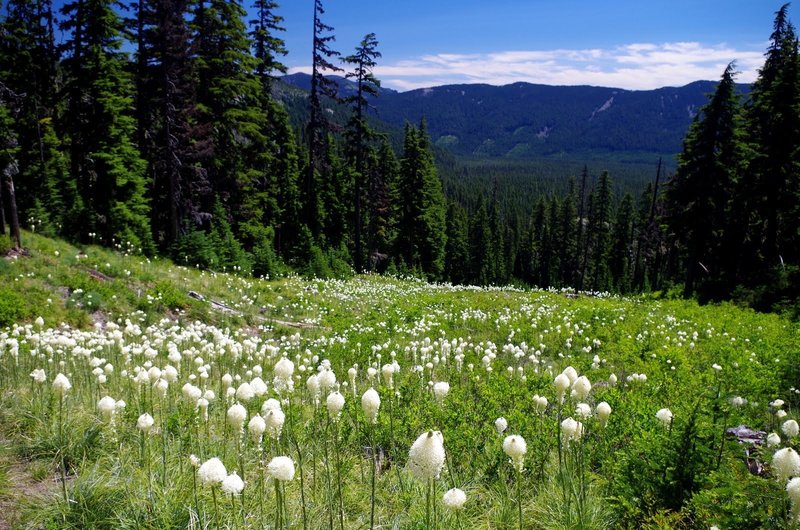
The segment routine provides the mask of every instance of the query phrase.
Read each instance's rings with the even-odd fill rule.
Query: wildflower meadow
[[[19,528],[398,529],[795,528],[800,520],[800,456],[798,452],[798,324],[774,314],[760,314],[727,304],[704,307],[662,296],[625,298],[596,293],[464,287],[366,275],[345,280],[255,279],[206,272],[90,247],[84,251],[31,234],[31,254],[0,262],[0,427],[2,431],[0,498],[10,524]]]

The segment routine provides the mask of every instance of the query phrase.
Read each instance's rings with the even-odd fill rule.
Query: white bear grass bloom
[[[457,511],[462,509],[467,500],[465,492],[458,488],[452,488],[444,493],[442,501],[445,508],[451,511]]]
[[[501,435],[505,432],[508,427],[508,421],[503,417],[499,417],[495,420],[494,425],[495,429],[498,434]]]
[[[276,480],[283,482],[287,482],[293,480],[295,473],[294,461],[290,457],[284,456],[277,456],[272,458],[267,465],[267,475]]]
[[[409,458],[407,464],[407,468],[418,480],[425,481],[432,479],[438,479],[445,461],[445,452],[443,444],[443,437],[441,431],[428,431],[420,435],[412,445],[409,452]]]
[[[68,379],[63,373],[58,373],[53,382],[52,387],[55,393],[61,397],[63,397],[73,387]]]
[[[336,391],[329,394],[326,400],[326,405],[330,418],[334,421],[338,421],[345,403],[345,399],[343,395],[337,391]]]
[[[365,416],[369,423],[376,424],[381,401],[377,391],[373,388],[369,388],[362,396],[361,403]]]
[[[503,450],[510,459],[513,467],[519,472],[523,472],[524,462],[524,458],[527,451],[527,445],[525,440],[522,436],[516,435],[508,435],[503,442]]]
[[[247,412],[244,406],[238,403],[236,403],[229,408],[227,412],[227,420],[230,425],[235,429],[241,429],[242,426],[247,418]]]
[[[800,431],[800,426],[796,420],[791,419],[786,421],[782,425],[781,430],[787,437],[792,438],[796,437]]]
[[[610,406],[607,402],[603,401],[596,406],[595,413],[601,426],[601,427],[605,427],[611,414],[612,410]]]
[[[224,479],[221,483],[221,490],[225,493],[234,496],[238,496],[243,490],[245,485],[242,479],[237,475],[236,471],[234,471]]]
[[[673,414],[670,409],[666,408],[662,408],[656,413],[656,417],[665,427],[669,427],[671,425],[673,418]]]
[[[201,484],[212,486],[220,483],[227,478],[228,474],[224,465],[219,458],[213,457],[199,466],[197,473],[197,477]]]
[[[792,478],[800,475],[800,456],[793,448],[784,448],[779,450],[773,455],[772,464],[772,469],[776,478],[780,482],[785,482]]]
[[[154,425],[154,418],[148,413],[144,413],[138,418],[137,423],[137,428],[145,434],[149,433]]]

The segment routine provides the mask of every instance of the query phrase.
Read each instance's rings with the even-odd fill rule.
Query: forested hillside
[[[285,49],[280,6],[271,0],[255,0],[250,17],[240,1],[139,0],[122,9],[111,0],[74,0],[55,13],[48,1],[12,0],[5,5],[0,26],[0,165],[3,176],[0,228],[12,236],[3,246],[20,246],[19,226],[80,243],[98,243],[148,255],[168,255],[181,263],[260,276],[296,271],[309,276],[344,276],[368,270],[410,273],[432,280],[482,284],[520,284],[622,292],[678,289],[706,300],[733,297],[762,309],[791,306],[800,251],[797,174],[800,139],[798,44],[785,7],[778,11],[760,77],[745,98],[730,66],[719,84],[701,83],[649,92],[583,87],[548,87],[518,83],[504,87],[462,86],[398,93],[381,88],[373,70],[381,59],[379,37],[365,29],[362,41],[342,46],[328,24],[322,0],[313,1],[313,68],[304,91],[279,81]],[[679,130],[694,115],[674,176],[670,154],[679,149]],[[700,94],[717,88],[705,108]],[[344,90],[330,76],[345,76]]]
[[[513,158],[554,156],[584,159],[591,154],[623,153],[630,159],[647,154],[671,157],[680,152],[686,131],[716,85],[713,81],[698,81],[685,86],[640,91],[588,86],[547,86],[520,82],[500,87],[480,84],[448,85],[402,92],[384,90],[372,101],[375,117],[393,126],[401,127],[405,121],[418,122],[424,117],[429,122],[429,133],[434,143],[459,155]],[[306,89],[311,85],[309,75],[300,73],[282,77],[282,81],[293,86]],[[337,80],[342,97],[353,89],[353,84],[340,76]],[[738,85],[737,90],[744,95],[749,93],[749,85]]]

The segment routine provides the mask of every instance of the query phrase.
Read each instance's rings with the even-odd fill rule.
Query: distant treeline
[[[279,60],[286,53],[278,5],[270,0],[254,0],[251,20],[238,0],[135,0],[123,7],[111,0],[73,0],[54,13],[49,0],[10,0],[0,21],[0,167],[5,185],[0,186],[0,229],[17,218],[32,230],[85,243],[97,243],[139,253],[169,255],[179,263],[257,275],[272,275],[292,270],[311,275],[345,275],[354,269],[418,274],[432,280],[486,284],[518,283],[625,292],[667,288],[677,283],[709,300],[737,295],[760,307],[770,307],[790,295],[800,256],[797,168],[800,128],[797,42],[784,6],[778,13],[765,65],[744,107],[737,99],[731,66],[689,133],[675,176],[666,184],[667,166],[650,167],[645,175],[621,168],[616,174],[586,168],[571,179],[553,178],[544,159],[540,176],[514,165],[455,160],[431,145],[424,120],[392,136],[369,115],[370,101],[380,93],[373,69],[381,56],[376,35],[369,33],[344,57],[333,48],[333,28],[324,23],[323,0],[314,0],[311,90],[293,103],[277,94],[275,77],[286,70]],[[343,99],[327,73],[343,72],[356,86]],[[56,30],[65,36],[57,45]]]

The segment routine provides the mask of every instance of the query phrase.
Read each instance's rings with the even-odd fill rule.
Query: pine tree
[[[348,125],[348,137],[351,156],[355,163],[353,194],[354,202],[354,263],[356,271],[360,272],[363,268],[362,259],[362,184],[368,147],[367,142],[371,136],[372,132],[366,120],[366,112],[369,106],[368,96],[377,97],[380,83],[373,73],[373,69],[376,65],[376,59],[381,57],[381,53],[377,51],[378,42],[374,33],[370,33],[364,37],[353,55],[348,56],[343,59],[345,63],[354,66],[354,71],[346,74],[347,78],[355,79],[357,87],[356,93],[344,100],[353,106],[353,114]]]
[[[561,249],[564,244],[563,235],[561,231],[560,215],[561,206],[557,197],[553,194],[548,202],[547,211],[548,218],[547,223],[548,228],[547,235],[548,238],[547,245],[550,255],[547,280],[547,286],[560,286],[559,276],[562,265],[560,259],[560,253]]]
[[[725,239],[724,232],[733,220],[731,215],[741,215],[741,212],[730,212],[731,201],[744,160],[744,155],[739,122],[741,113],[734,80],[734,67],[731,63],[724,71],[722,78],[710,100],[691,126],[684,143],[684,149],[680,156],[677,172],[668,184],[667,195],[667,221],[674,236],[685,250],[685,277],[684,294],[689,297],[695,290],[698,276],[700,272],[715,285],[723,285],[727,279],[724,269],[731,264],[723,262],[722,257],[730,252],[722,246]]]
[[[319,195],[322,206],[321,210],[324,241],[330,248],[338,249],[343,245],[347,245],[350,222],[352,218],[352,203],[348,199],[352,194],[353,168],[343,163],[339,155],[335,141],[330,137],[326,142],[327,149],[324,163],[327,168],[327,178],[319,183]]]
[[[634,211],[633,197],[627,193],[623,198],[618,208],[614,225],[609,254],[609,269],[614,290],[620,293],[626,293],[630,291],[632,278],[630,273],[631,265],[632,236]]]
[[[240,221],[260,223],[261,219],[241,219],[243,196],[243,190],[249,192],[258,187],[257,183],[268,170],[270,159],[264,155],[268,148],[268,140],[265,134],[265,116],[261,109],[262,93],[262,82],[255,74],[258,64],[250,52],[251,46],[243,19],[246,11],[237,0],[206,0],[199,3],[195,12],[194,23],[198,51],[195,59],[201,88],[197,100],[204,113],[202,120],[213,124],[213,152],[207,163],[210,182],[215,194],[220,197],[228,212],[237,212]]]
[[[576,277],[575,286],[576,290],[583,290],[584,288],[589,246],[589,239],[586,230],[588,224],[587,215],[587,182],[589,178],[588,167],[584,166],[581,176],[581,182],[577,198],[578,211],[576,245],[576,249],[575,253],[578,265],[576,269]]]
[[[492,186],[492,199],[488,209],[489,219],[490,242],[489,253],[489,282],[492,284],[500,284],[504,283],[506,279],[505,264],[505,255],[504,228],[501,223],[501,215],[497,189],[497,181],[495,177]]]
[[[491,235],[488,216],[482,195],[479,195],[477,205],[470,219],[469,234],[469,271],[468,282],[478,285],[487,285],[490,283]]]
[[[314,238],[318,239],[322,230],[319,191],[319,181],[323,181],[329,177],[329,168],[326,159],[328,153],[329,121],[323,109],[323,99],[328,98],[334,100],[338,98],[336,83],[324,75],[325,72],[334,73],[343,70],[331,63],[332,57],[337,57],[341,54],[330,47],[335,38],[332,27],[322,22],[321,17],[325,12],[321,0],[314,0],[312,64],[311,86],[309,96],[309,120],[306,130],[308,146],[308,162],[305,174],[305,183],[303,189],[304,213],[303,217]]]
[[[763,265],[758,273],[763,277],[764,269],[777,267],[782,260],[796,264],[800,262],[800,209],[795,207],[800,197],[800,183],[796,177],[800,168],[800,111],[800,79],[798,69],[798,40],[794,27],[788,19],[788,3],[777,11],[765,62],[752,89],[748,111],[749,142],[754,152],[748,173],[747,192],[753,199],[754,218],[751,234],[757,239]]]
[[[469,250],[469,240],[468,219],[465,211],[456,201],[449,201],[446,219],[446,229],[447,241],[445,249],[445,266],[444,277],[449,281],[455,284],[462,284],[467,282],[469,275],[469,265],[470,261]]]
[[[393,205],[397,203],[397,183],[399,167],[395,154],[389,143],[387,138],[383,135],[378,151],[368,165],[368,195],[366,216],[367,240],[367,249],[372,268],[380,262],[387,258],[391,243],[394,238],[392,228],[395,222]]]
[[[271,91],[272,83],[272,77],[276,72],[285,73],[287,70],[286,66],[279,61],[278,56],[285,56],[287,52],[284,41],[277,34],[286,31],[281,25],[284,18],[274,13],[279,4],[271,0],[255,0],[253,4],[256,14],[256,18],[250,21],[252,29],[250,34],[254,50],[254,56],[257,61],[256,73],[262,84],[262,91],[268,97]]]
[[[550,271],[552,252],[550,242],[546,203],[544,197],[540,197],[536,205],[533,215],[532,225],[533,263],[533,280],[536,286],[543,288],[549,287]]]
[[[610,242],[610,228],[612,212],[612,194],[610,178],[607,171],[603,171],[598,181],[597,188],[592,194],[590,202],[592,206],[589,213],[588,233],[591,234],[590,257],[590,268],[592,281],[591,285],[592,291],[605,291],[611,288],[611,281],[608,263],[608,253]]]
[[[18,145],[16,159],[19,172],[17,183],[20,214],[50,236],[59,231],[65,219],[65,204],[74,204],[75,198],[66,167],[61,144],[54,127],[56,92],[58,88],[56,73],[57,55],[54,46],[51,5],[49,1],[13,0],[7,4],[5,16],[2,22],[3,37],[0,41],[0,76],[7,90],[16,95],[19,102],[19,110],[15,113],[14,130]]]
[[[65,129],[69,137],[71,170],[86,211],[85,237],[92,231],[105,244],[119,243],[140,251],[152,252],[152,241],[149,218],[150,208],[145,196],[146,188],[144,173],[146,165],[135,145],[135,121],[129,110],[133,102],[133,85],[126,71],[128,67],[127,54],[121,51],[123,23],[110,0],[77,0],[65,5],[62,10],[65,18],[61,28],[70,34],[64,46],[66,54],[64,62],[66,76],[67,110],[65,118]]]
[[[405,133],[404,148],[399,177],[399,204],[397,236],[395,242],[398,255],[409,269],[417,269],[431,279],[440,279],[444,269],[444,253],[446,241],[445,203],[443,190],[430,149],[429,139],[423,122],[418,130],[407,124]]]
[[[577,271],[576,254],[575,254],[577,235],[577,222],[576,218],[577,214],[575,206],[575,184],[574,179],[570,179],[568,194],[561,200],[561,209],[559,217],[559,224],[560,240],[556,246],[558,250],[558,259],[560,267],[559,276],[560,286],[573,286],[576,279]]]
[[[138,85],[139,125],[139,139],[143,153],[147,156],[148,174],[152,180],[153,227],[156,240],[162,249],[167,249],[185,235],[200,227],[210,219],[210,187],[206,169],[202,164],[210,155],[212,144],[209,125],[200,123],[195,93],[196,77],[192,55],[191,35],[186,19],[189,8],[189,0],[154,0],[150,2],[140,2],[137,14],[137,57],[147,59],[144,63],[137,61],[140,81]]]

